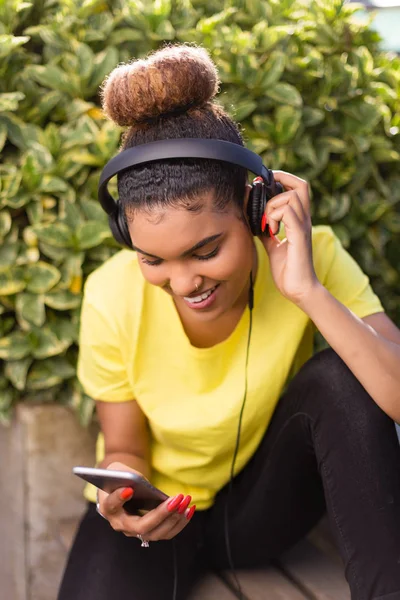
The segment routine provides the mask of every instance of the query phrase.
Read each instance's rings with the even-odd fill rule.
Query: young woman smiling
[[[104,600],[126,597],[144,600],[187,598],[194,581],[205,570],[264,565],[303,537],[327,510],[354,600],[400,600],[400,451],[392,420],[400,421],[400,331],[386,315],[367,278],[327,226],[312,227],[308,183],[293,174],[274,170],[274,178],[285,190],[268,201],[262,223],[270,228],[270,235],[252,236],[246,212],[251,190],[245,169],[219,160],[176,158],[131,167],[118,175],[118,193],[132,248],[118,253],[88,277],[82,309],[79,376],[85,391],[95,399],[101,427],[97,448],[98,466],[141,472],[170,498],[144,515],[128,515],[123,503],[133,495],[130,488],[99,494],[99,515],[94,487],[85,489],[89,503],[70,554],[58,600]],[[238,127],[213,100],[218,88],[217,70],[204,48],[173,46],[114,70],[103,85],[103,109],[118,125],[127,126],[121,150],[159,140],[190,138],[222,140],[244,146]],[[332,347],[312,356],[312,333],[317,328]],[[150,544],[142,550],[138,536]],[[235,451],[240,417],[240,442]],[[227,521],[230,544],[225,542]],[[230,483],[234,451],[234,477]]]

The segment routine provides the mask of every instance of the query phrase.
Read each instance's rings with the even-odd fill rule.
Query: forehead
[[[236,212],[229,204],[224,211],[216,211],[211,204],[205,203],[200,211],[192,212],[183,207],[155,207],[151,211],[145,210],[137,210],[128,224],[133,245],[150,254],[164,257],[180,255],[201,240],[207,237],[222,233],[233,226],[233,222],[238,220]]]

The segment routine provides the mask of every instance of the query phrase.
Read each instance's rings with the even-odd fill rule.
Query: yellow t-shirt
[[[245,362],[250,310],[245,310],[239,323],[228,339],[210,348],[193,347],[185,333],[171,297],[161,289],[144,281],[135,252],[124,250],[115,255],[89,276],[86,284],[81,319],[80,348],[78,375],[86,394],[97,400],[116,402],[136,400],[147,417],[152,439],[151,451],[152,483],[169,495],[181,493],[190,494],[199,509],[205,509],[212,504],[215,494],[228,482],[245,382]],[[236,472],[240,471],[255,452],[265,432],[283,389],[288,380],[311,355],[313,326],[306,314],[278,292],[271,278],[268,255],[257,238],[258,268],[254,289],[253,323],[247,376],[248,390],[242,425],[241,441],[236,463]],[[313,249],[315,270],[320,281],[335,297],[361,318],[383,310],[381,303],[370,287],[368,278],[341,245],[329,226],[314,226],[313,231]],[[104,439],[100,433],[97,445],[97,462],[104,457]],[[94,501],[96,493],[91,485],[84,491],[87,499]]]

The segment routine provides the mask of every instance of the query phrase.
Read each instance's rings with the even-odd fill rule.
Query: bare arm
[[[107,468],[112,462],[120,462],[138,471],[148,478],[150,477],[150,449],[148,425],[146,418],[136,400],[118,403],[97,401],[96,406],[99,419],[105,442],[105,457],[98,467]]]
[[[99,466],[103,468],[109,467],[124,470],[132,469],[139,472],[149,479],[150,473],[150,450],[148,426],[144,415],[135,400],[120,403],[96,401],[97,410],[105,442],[105,457]],[[123,509],[124,503],[132,497],[132,489],[128,496],[123,495],[129,488],[124,489],[120,488],[109,494],[100,490],[98,494],[98,499],[101,513],[116,531],[121,531],[127,536],[134,537],[141,535],[147,540],[170,539],[179,533],[188,523],[192,517],[196,507],[188,508],[192,497],[181,494],[168,499],[156,508],[148,512],[144,516],[128,515]]]
[[[360,319],[330,294],[320,283],[317,288],[308,298],[301,307],[312,320],[330,345],[344,361],[366,390],[379,406],[396,422],[400,422],[400,331],[396,326],[383,312]]]

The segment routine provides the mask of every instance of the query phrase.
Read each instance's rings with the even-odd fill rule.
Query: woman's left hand
[[[260,236],[268,254],[274,283],[283,296],[284,296],[300,307],[303,302],[319,283],[314,268],[312,254],[312,226],[310,212],[310,203],[308,183],[303,179],[283,171],[273,171],[274,177],[277,182],[281,183],[285,191],[267,202],[266,211],[267,224],[274,235],[278,231],[281,220],[285,226],[286,238],[281,241],[273,237]]]

